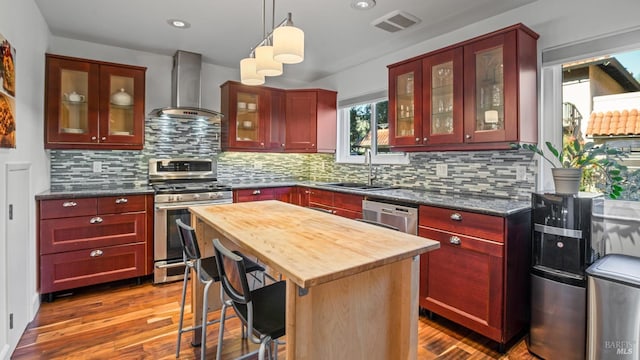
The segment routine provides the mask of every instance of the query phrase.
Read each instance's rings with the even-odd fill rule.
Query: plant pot
[[[551,168],[552,172],[555,188],[556,193],[561,194],[577,194],[579,191],[580,183],[582,176],[582,168]]]

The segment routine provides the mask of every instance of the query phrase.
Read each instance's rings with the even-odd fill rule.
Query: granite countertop
[[[372,200],[379,199],[418,205],[428,205],[448,208],[456,210],[469,211],[499,216],[506,216],[529,210],[531,205],[529,201],[521,201],[509,199],[463,194],[446,194],[431,192],[426,190],[403,188],[395,188],[368,190],[332,186],[327,182],[284,180],[257,182],[245,181],[223,181],[219,181],[231,186],[233,190],[240,189],[301,186],[339,192],[360,195]],[[75,198],[101,196],[118,196],[142,194],[154,194],[153,188],[145,184],[115,184],[103,185],[88,184],[71,186],[54,187],[35,196],[36,200],[67,198]]]
[[[62,198],[76,198],[100,196],[117,196],[136,195],[153,194],[154,192],[153,188],[145,184],[144,185],[128,184],[111,184],[105,185],[88,184],[86,185],[79,185],[59,187],[54,187],[40,193],[36,194],[35,199],[38,200],[57,199]]]
[[[332,186],[325,182],[303,181],[275,181],[271,182],[250,183],[229,182],[233,189],[278,187],[295,186],[303,186],[325,190],[361,195],[372,200],[379,199],[418,205],[428,205],[449,208],[454,210],[469,211],[491,215],[502,216],[507,216],[521,212],[530,210],[531,206],[530,202],[510,199],[463,194],[445,194],[433,192],[426,190],[403,188],[394,188],[370,190]]]

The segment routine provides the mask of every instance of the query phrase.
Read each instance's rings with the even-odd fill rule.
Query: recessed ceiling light
[[[352,0],[351,3],[351,7],[358,10],[365,10],[373,8],[376,4],[375,0]]]
[[[186,21],[178,19],[169,19],[168,18],[167,23],[173,27],[181,29],[186,29],[190,27],[192,25]]]

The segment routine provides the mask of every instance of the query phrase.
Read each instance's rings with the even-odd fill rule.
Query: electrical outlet
[[[524,181],[527,179],[526,168],[523,166],[517,166],[516,169],[516,181]]]
[[[440,177],[444,177],[448,176],[448,168],[447,164],[437,164],[436,167],[436,176]]]
[[[94,161],[93,164],[93,171],[94,173],[98,173],[102,172],[102,162],[100,161]]]

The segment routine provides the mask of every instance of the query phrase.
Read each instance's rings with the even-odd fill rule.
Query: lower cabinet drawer
[[[125,214],[107,215],[41,220],[40,225],[40,254],[47,254],[86,249],[92,249],[102,247],[144,242],[146,238],[146,213],[127,213]]]
[[[54,254],[42,255],[40,259],[41,273],[41,279],[40,290],[42,294],[47,293],[101,283],[145,275],[145,243],[132,244],[90,249]]]

